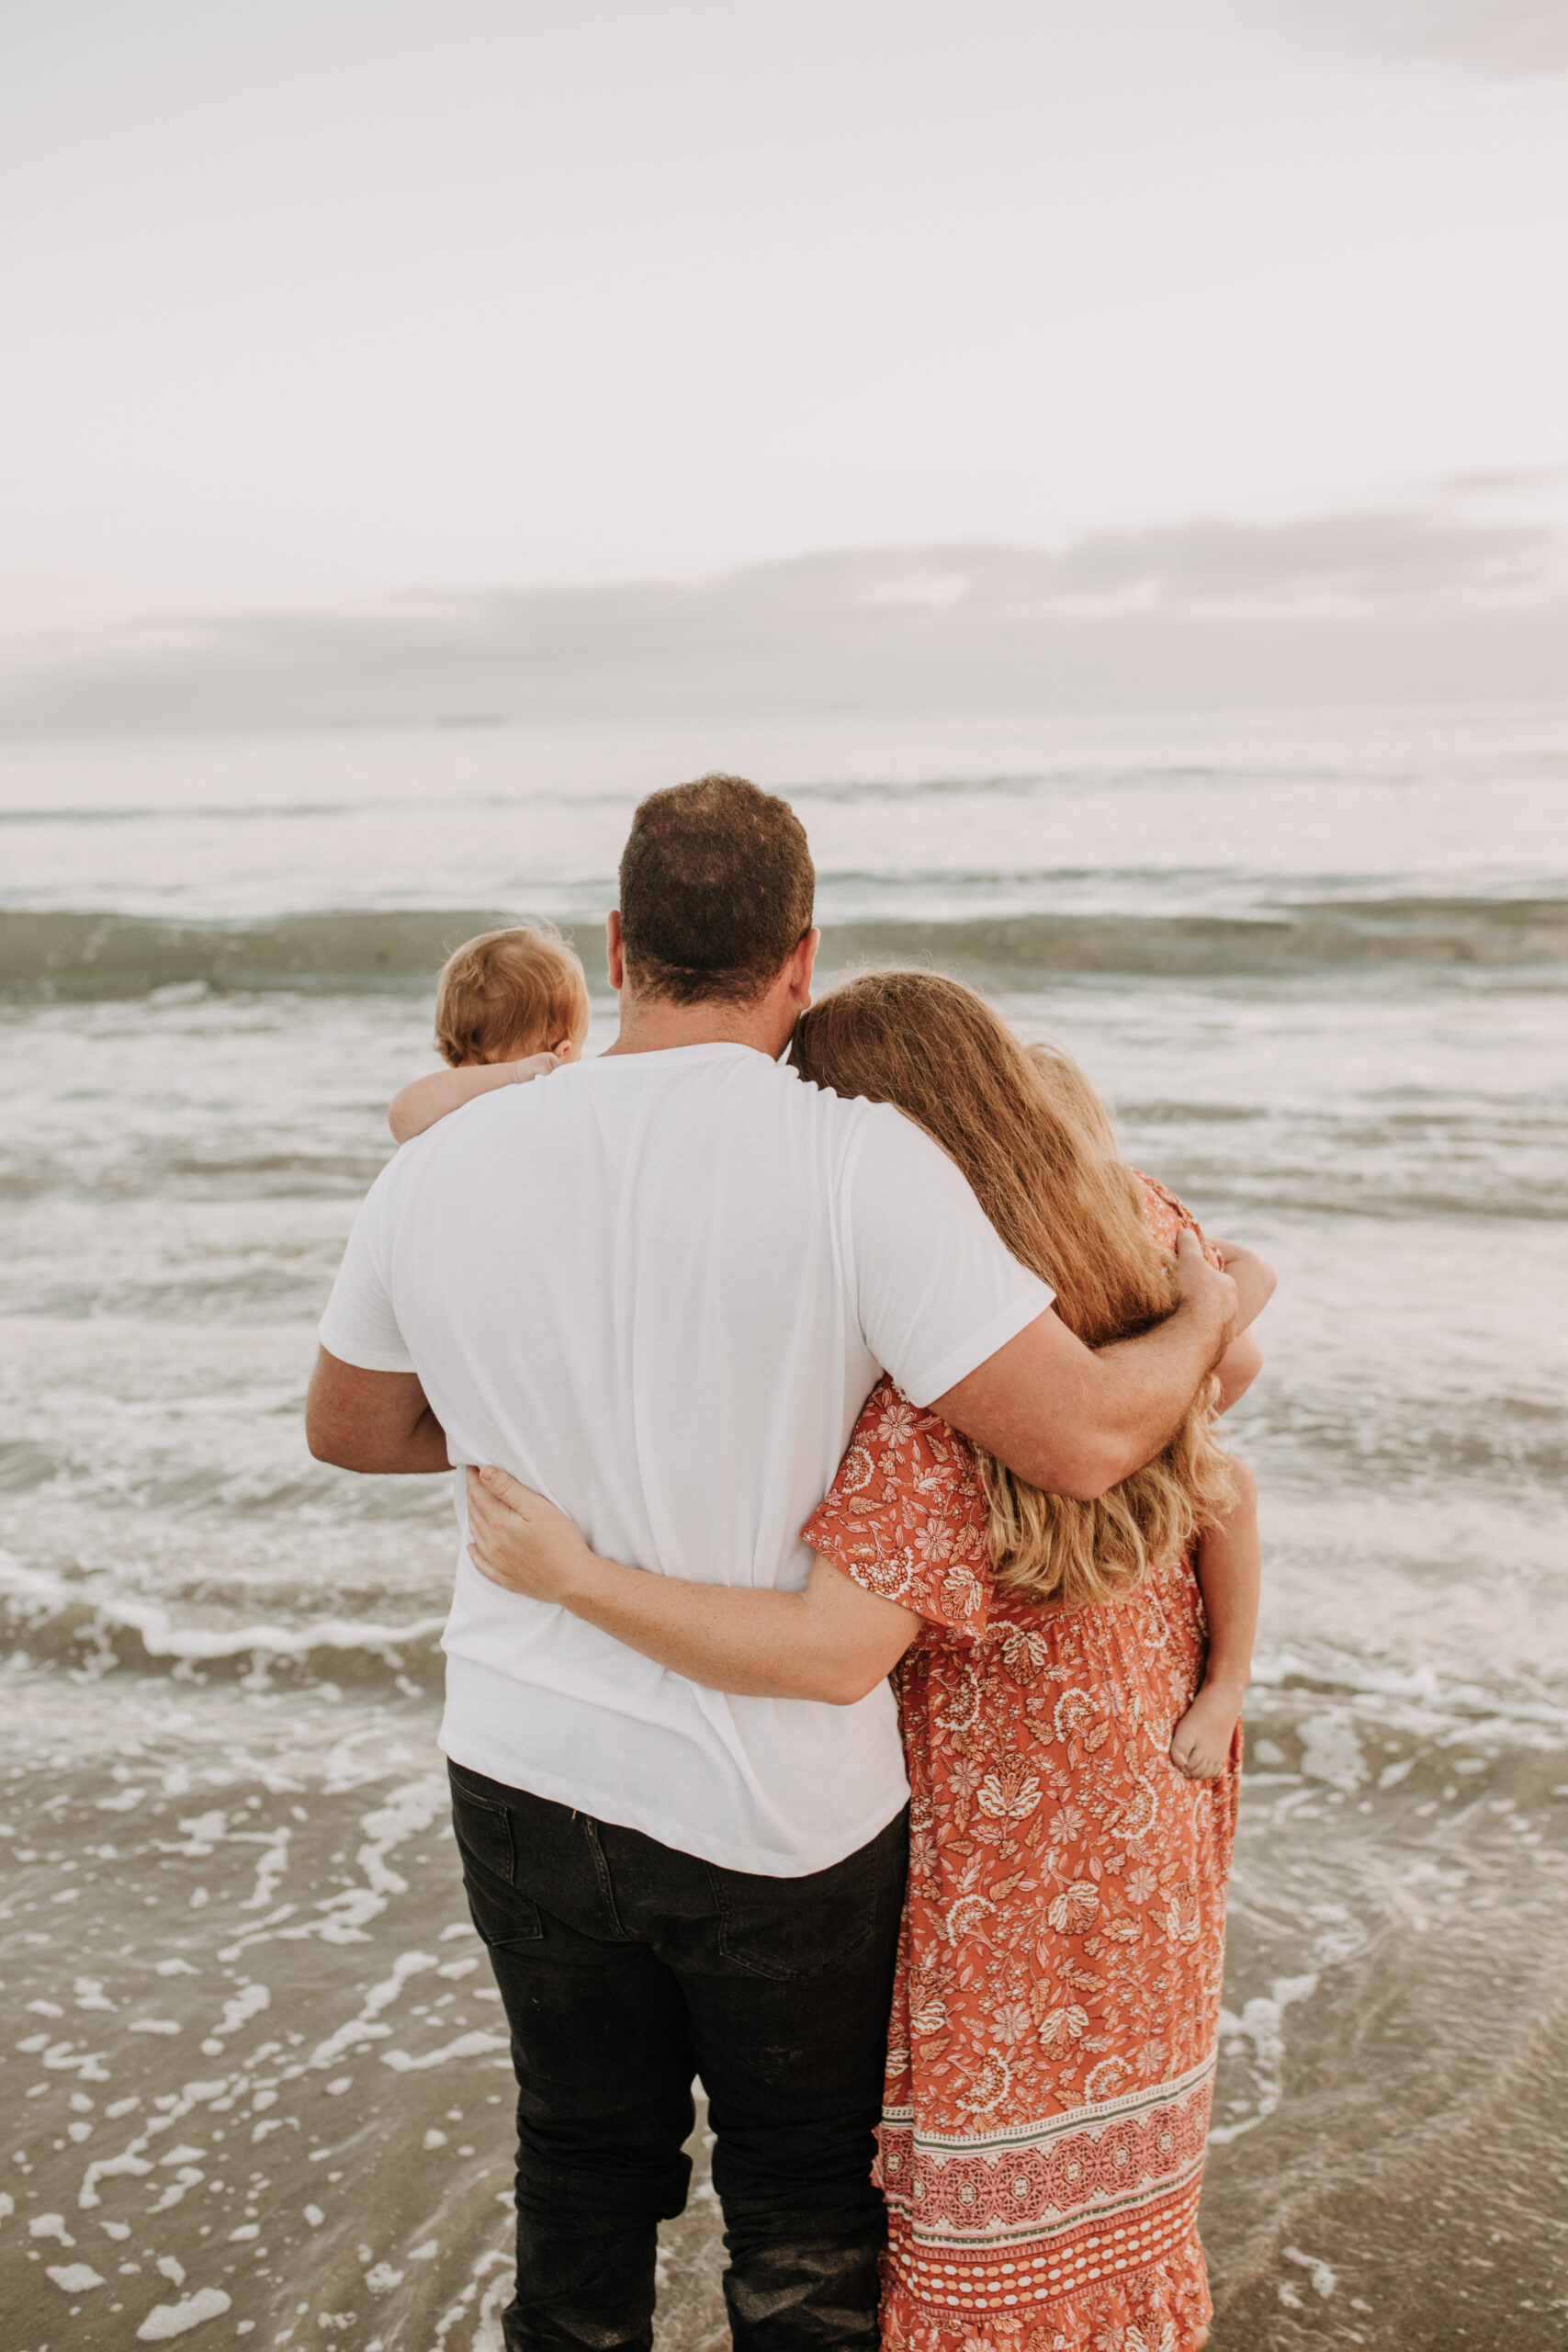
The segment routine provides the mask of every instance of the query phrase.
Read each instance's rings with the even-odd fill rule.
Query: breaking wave
[[[433,1691],[439,1690],[442,1615],[425,1616],[399,1625],[326,1618],[287,1625],[270,1623],[222,1626],[179,1624],[164,1605],[83,1585],[0,1553],[0,1621],[6,1624],[14,1654],[75,1668],[95,1679],[117,1668],[170,1671],[186,1679],[242,1679],[264,1688],[270,1677],[353,1682],[400,1679]]]
[[[1275,903],[1247,916],[1029,912],[936,921],[879,917],[824,927],[824,968],[903,961],[935,964],[1002,984],[1024,982],[1031,974],[1116,974],[1208,978],[1385,967],[1534,968],[1568,965],[1568,898],[1416,896]],[[401,992],[425,989],[451,948],[475,933],[516,919],[498,910],[325,910],[257,922],[176,922],[105,912],[0,910],[0,991],[14,997],[88,999],[145,996],[171,986],[224,991]],[[604,978],[598,917],[583,920],[574,937],[593,980]]]

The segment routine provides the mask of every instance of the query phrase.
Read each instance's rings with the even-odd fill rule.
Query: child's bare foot
[[[1205,1780],[1219,1776],[1228,1759],[1234,1731],[1242,1710],[1244,1688],[1237,1685],[1205,1681],[1190,1707],[1177,1724],[1170,1745],[1171,1761],[1188,1777]]]

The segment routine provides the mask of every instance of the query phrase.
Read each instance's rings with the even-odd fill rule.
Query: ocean
[[[1224,2352],[1560,2346],[1568,2336],[1568,2172],[1559,2109],[1568,2049],[1568,1594],[1562,1502],[1568,1430],[1568,708],[901,725],[834,711],[785,726],[491,727],[0,745],[0,1302],[5,2085],[0,2253],[7,2352],[111,2352],[177,2336],[366,2352],[495,2352],[509,2281],[510,2074],[499,2006],[463,1905],[434,1737],[453,1532],[445,1482],[355,1479],[310,1460],[300,1422],[315,1327],[357,1200],[389,1151],[384,1106],[401,1080],[429,1065],[433,976],[448,946],[494,920],[546,914],[573,932],[595,981],[595,1043],[612,1032],[601,938],[628,812],[642,791],[723,763],[789,795],[818,856],[826,969],[919,959],[973,979],[1026,1032],[1066,1042],[1114,1104],[1127,1154],[1280,1268],[1263,1375],[1232,1430],[1261,1482],[1266,1584],[1230,1928],[1227,2009],[1203,2220]],[[722,2345],[712,2191],[702,2188],[666,2247],[665,2352]]]

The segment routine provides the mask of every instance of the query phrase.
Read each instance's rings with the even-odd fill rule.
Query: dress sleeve
[[[867,1399],[830,1491],[801,1532],[804,1541],[861,1586],[958,1634],[976,1638],[985,1629],[993,1590],[986,1538],[988,1513],[970,1442],[931,1412],[915,1406],[886,1376]]]

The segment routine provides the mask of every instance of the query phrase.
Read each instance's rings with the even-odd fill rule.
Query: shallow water
[[[1224,2352],[1321,2344],[1547,2346],[1563,2337],[1568,2192],[1551,2107],[1562,2074],[1568,1724],[1562,1486],[1568,1457],[1568,714],[914,730],[840,720],[699,745],[691,731],[520,730],[0,750],[0,1171],[8,1240],[0,1285],[0,1593],[10,1616],[4,1914],[8,2129],[0,2233],[8,2347],[229,2340],[486,2352],[506,2287],[509,2075],[494,1998],[464,1913],[433,1743],[451,1521],[440,1482],[349,1479],[308,1459],[299,1419],[314,1326],[356,1199],[384,1157],[387,1097],[428,1057],[429,982],[441,951],[491,910],[574,921],[592,959],[631,800],[718,755],[794,795],[818,851],[829,963],[917,954],[977,978],[1025,1029],[1062,1035],[1116,1102],[1128,1152],[1281,1266],[1265,1377],[1235,1419],[1263,1489],[1267,1591],[1232,1916],[1227,2030],[1204,2215]],[[682,2352],[719,2335],[712,2201],[698,2198],[671,2237],[663,2333]]]

